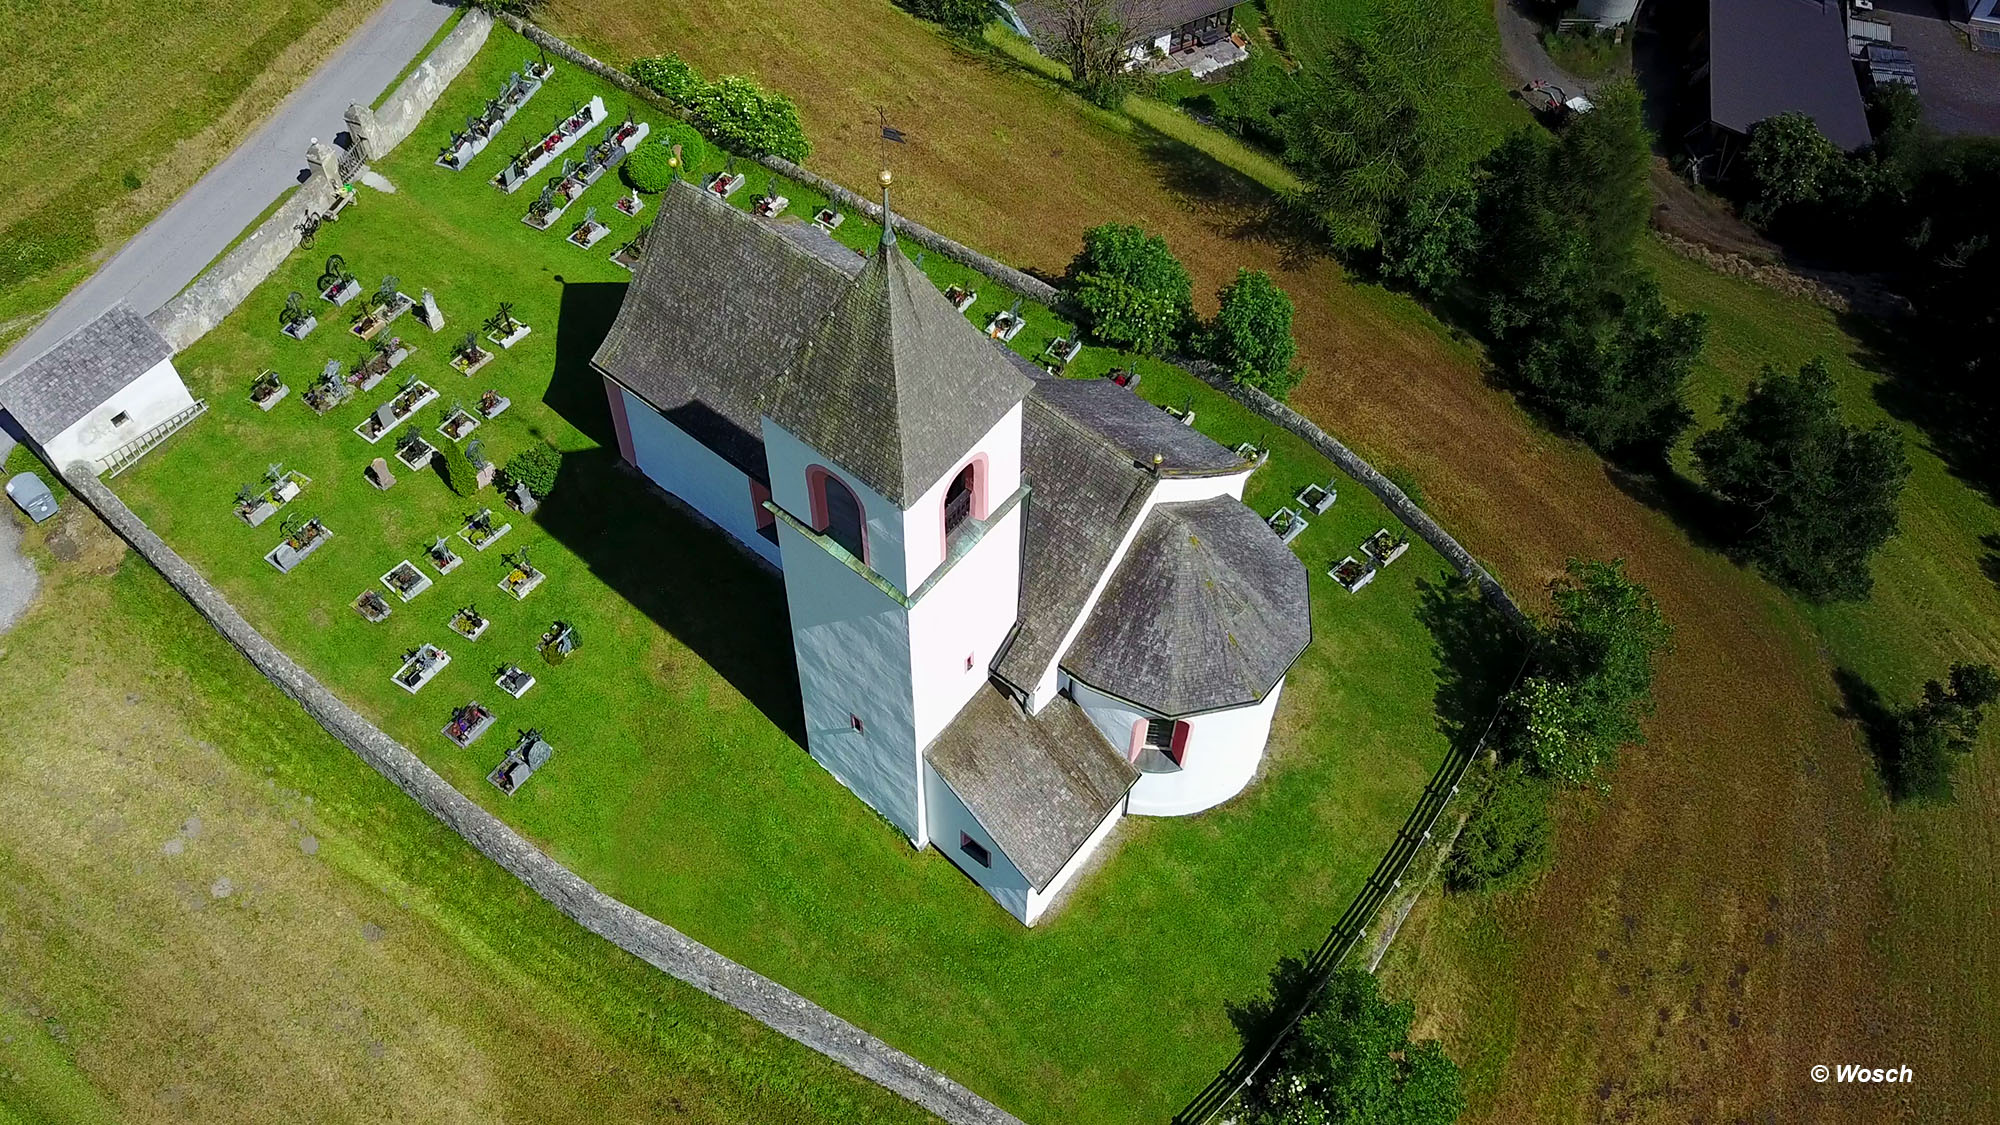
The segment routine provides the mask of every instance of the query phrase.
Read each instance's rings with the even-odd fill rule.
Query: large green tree
[[[1202,352],[1237,379],[1282,399],[1300,378],[1293,364],[1295,345],[1291,329],[1294,311],[1292,300],[1264,271],[1239,268],[1236,279],[1218,293],[1219,312],[1201,333]]]
[[[1453,0],[1387,0],[1358,32],[1335,39],[1321,58],[1308,64],[1300,77],[1298,101],[1285,116],[1288,158],[1306,182],[1304,203],[1333,243],[1344,250],[1371,250],[1381,242],[1385,230],[1407,209],[1451,192],[1462,183],[1480,147],[1480,133],[1465,109],[1478,82],[1487,80],[1475,68],[1484,59],[1468,7]]]
[[[1244,1093],[1237,1121],[1245,1125],[1450,1125],[1465,1109],[1458,1068],[1436,1040],[1411,1041],[1414,1006],[1408,1001],[1392,1003],[1381,997],[1375,976],[1356,968],[1337,971],[1290,1035]],[[1276,973],[1272,998],[1249,1022],[1268,1028],[1302,983],[1296,961]]]
[[[1086,230],[1081,251],[1071,263],[1065,281],[1069,297],[1088,316],[1089,330],[1103,342],[1156,354],[1177,343],[1193,319],[1192,284],[1188,274],[1160,236],[1149,235],[1139,227],[1113,223]]]
[[[1763,119],[1752,127],[1743,157],[1753,195],[1747,216],[1760,224],[1768,223],[1788,205],[1819,202],[1843,155],[1820,131],[1809,114],[1790,112]]]
[[[1791,376],[1767,367],[1742,401],[1723,403],[1723,425],[1696,440],[1694,450],[1703,478],[1727,508],[1741,550],[1776,582],[1814,601],[1865,597],[1872,587],[1869,559],[1898,530],[1898,503],[1909,469],[1898,434],[1887,422],[1864,428],[1843,422],[1826,361],[1816,357]]]
[[[1897,797],[1937,802],[1949,801],[1954,793],[1953,778],[1958,761],[1969,755],[1975,746],[1986,708],[2000,698],[2000,674],[1989,664],[1956,663],[1951,666],[1946,681],[1930,680],[1925,686],[1918,702],[1899,717],[1891,767],[1892,790]]]

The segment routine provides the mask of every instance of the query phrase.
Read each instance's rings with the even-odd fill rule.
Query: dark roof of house
[[[1239,0],[1113,0],[1110,14],[1126,31],[1126,43],[1154,38],[1163,33],[1211,15],[1230,10]],[[1065,7],[1055,0],[1014,0],[1013,7],[1036,39],[1045,44],[1054,45],[1062,40]]]
[[[1034,490],[1028,501],[1019,617],[1014,636],[994,664],[995,673],[1015,687],[1028,691],[1058,656],[1061,645],[1152,492],[1157,479],[1146,467],[1157,453],[1162,477],[1245,472],[1250,466],[1232,451],[1108,380],[1070,380],[1051,377],[1038,371],[1023,413],[1023,472]]]
[[[1149,514],[1076,641],[1063,658],[1063,668],[1084,683],[1164,716],[1186,715],[1258,702],[1275,686],[1312,639],[1307,573],[1297,557],[1241,502],[1227,495],[1202,500],[1158,505]]]
[[[1757,122],[1788,111],[1809,114],[1826,137],[1844,149],[1857,149],[1871,140],[1857,76],[1851,63],[1841,5],[1817,0],[1709,0],[1709,117],[1714,123],[1746,135]]]
[[[907,507],[932,486],[1029,391],[1029,382],[964,317],[890,239],[886,240],[827,313],[814,325],[796,359],[766,385],[761,407],[772,420],[828,456],[899,507]]]
[[[52,440],[173,353],[171,346],[141,315],[121,303],[68,335],[0,385],[0,402],[37,443]]]
[[[809,329],[826,315],[865,262],[812,225],[763,221],[711,197],[692,184],[681,183],[660,194],[659,210],[619,316],[594,356],[593,365],[647,401],[687,433],[760,481],[766,478],[758,399],[769,379],[793,361]]]
[[[999,847],[1038,891],[1047,888],[1138,778],[1138,771],[1111,747],[1073,702],[1061,697],[1034,716],[1027,715],[1012,699],[990,684],[981,688],[926,751],[926,758]]]

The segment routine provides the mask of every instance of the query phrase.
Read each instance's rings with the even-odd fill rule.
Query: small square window
[[[959,847],[964,854],[982,867],[991,868],[991,856],[988,849],[962,830]]]
[[[129,422],[130,418],[127,412],[120,411],[114,415],[111,421],[114,426],[121,426]]]
[[[966,657],[964,666],[966,671],[972,671],[975,666],[975,654],[968,653]]]
[[[856,715],[850,713],[850,723],[852,731],[856,733],[864,733],[864,722]]]

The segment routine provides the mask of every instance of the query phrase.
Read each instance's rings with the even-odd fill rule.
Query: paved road
[[[41,324],[0,360],[0,382],[72,331],[123,300],[145,315],[173,297],[305,172],[305,148],[313,136],[330,140],[344,129],[345,107],[354,102],[371,103],[421,50],[453,10],[433,0],[387,0],[344,45],[287,98],[260,128],[74,291]]]

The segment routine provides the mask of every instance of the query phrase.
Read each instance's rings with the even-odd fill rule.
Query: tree
[[[627,69],[633,78],[652,91],[677,103],[685,105],[706,86],[706,82],[696,70],[676,54],[667,54],[635,60]]]
[[[1887,422],[1865,429],[1842,422],[1832,377],[1824,359],[1815,358],[1790,377],[1768,366],[1741,402],[1724,401],[1722,426],[1699,437],[1694,446],[1697,463],[1710,488],[1725,503],[1740,549],[1776,582],[1814,601],[1865,597],[1873,586],[1868,558],[1898,530],[1898,501],[1909,470],[1897,433]]]
[[[1601,284],[1618,287],[1631,269],[1632,249],[1649,222],[1652,208],[1650,180],[1652,164],[1651,138],[1644,125],[1642,96],[1630,79],[1608,84],[1592,94],[1595,108],[1568,120],[1551,152],[1548,180],[1567,194],[1562,201],[1583,232],[1590,274]]]
[[[1447,886],[1460,892],[1504,889],[1524,884],[1545,868],[1552,854],[1551,785],[1517,760],[1502,764],[1461,831],[1445,866]]]
[[[479,487],[477,470],[457,443],[446,441],[440,443],[439,455],[442,463],[442,470],[447,486],[456,494],[463,497],[473,495]]]
[[[804,160],[811,149],[794,103],[783,95],[765,92],[748,78],[730,75],[704,86],[688,100],[695,125],[722,148],[749,156],[774,155],[796,163]]]
[[[1478,151],[1479,135],[1464,107],[1473,92],[1472,68],[1482,57],[1466,6],[1446,0],[1389,0],[1363,29],[1330,42],[1323,58],[1308,65],[1299,79],[1300,97],[1285,117],[1287,158],[1306,182],[1304,197],[1310,212],[1336,247],[1349,251],[1375,249],[1391,221],[1402,211],[1445,196],[1461,180]]]
[[[1506,700],[1505,711],[1510,721],[1508,754],[1537,775],[1565,786],[1601,785],[1601,775],[1614,765],[1618,747],[1642,742],[1641,718],[1651,712],[1655,657],[1670,643],[1671,631],[1660,608],[1643,586],[1625,575],[1623,561],[1589,562],[1571,559],[1564,574],[1549,585],[1555,614],[1535,630],[1533,674],[1524,678]]]
[[[1381,996],[1375,977],[1361,969],[1344,969],[1334,974],[1295,1029],[1244,1092],[1239,1123],[1255,1125],[1450,1125],[1465,1109],[1458,1068],[1436,1040],[1410,1041],[1415,1006],[1408,1001],[1390,1003]],[[1266,1027],[1299,989],[1299,965],[1289,961],[1275,976],[1272,998],[1248,1020]]]
[[[1057,31],[1055,38],[1057,58],[1070,68],[1073,86],[1089,101],[1104,108],[1115,108],[1122,104],[1131,82],[1125,47],[1128,29],[1122,0],[1054,0],[1054,14]]]
[[[1706,316],[1701,313],[1671,314],[1650,277],[1631,279],[1626,290],[1585,291],[1560,304],[1539,326],[1500,353],[1510,358],[1516,385],[1566,429],[1605,453],[1642,450],[1656,455],[1671,447],[1693,419],[1684,402],[1684,388],[1706,337]]]
[[[544,498],[553,492],[561,466],[561,455],[557,450],[545,444],[538,442],[508,459],[501,472],[510,485],[525,484],[534,496]]]
[[[1754,196],[1747,217],[1760,225],[1767,225],[1782,209],[1795,204],[1818,202],[1827,179],[1844,155],[1822,134],[1809,114],[1788,112],[1766,118],[1753,125],[1743,156]]]
[[[642,144],[620,163],[620,173],[631,187],[641,192],[654,193],[665,190],[672,181],[675,169],[671,164],[672,154],[667,147],[657,144]]]
[[[1461,276],[1478,243],[1479,231],[1473,210],[1474,194],[1468,180],[1415,200],[1400,208],[1382,233],[1381,250],[1383,274],[1433,298],[1444,294]]]
[[[1065,282],[1070,297],[1089,318],[1091,332],[1106,343],[1158,354],[1177,341],[1193,317],[1191,279],[1160,236],[1149,236],[1138,226],[1106,224],[1085,231],[1082,250],[1070,264]]]
[[[896,0],[897,4],[918,17],[935,22],[953,31],[964,33],[976,33],[993,17],[991,0]]]
[[[1973,751],[1983,719],[1984,708],[2000,698],[2000,674],[1989,664],[1953,663],[1945,684],[1933,679],[1926,683],[1919,701],[1899,717],[1891,777],[1892,791],[1897,798],[1948,803],[1954,795],[1953,777],[1958,761]]]
[[[1291,331],[1294,309],[1290,297],[1263,271],[1239,268],[1236,279],[1218,293],[1219,311],[1203,332],[1203,352],[1239,381],[1255,386],[1281,400],[1298,381],[1301,374],[1291,366],[1296,347]]]

